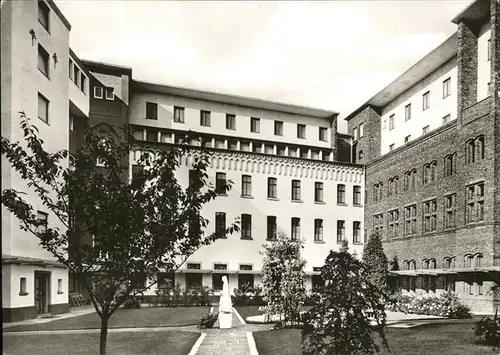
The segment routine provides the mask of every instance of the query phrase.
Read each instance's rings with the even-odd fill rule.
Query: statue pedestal
[[[222,329],[230,329],[232,326],[232,312],[227,313],[225,312],[219,312],[218,318],[219,322],[219,328]]]

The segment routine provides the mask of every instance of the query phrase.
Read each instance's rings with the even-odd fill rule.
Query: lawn
[[[385,350],[380,351],[381,355],[397,354],[414,355],[440,355],[444,354],[455,355],[489,355],[496,354],[491,347],[477,344],[474,341],[472,328],[474,323],[472,321],[453,324],[432,324],[409,329],[386,328],[386,336],[392,352]],[[259,355],[276,354],[301,355],[301,349],[300,345],[301,337],[301,331],[296,329],[284,329],[280,330],[266,331],[253,333]]]
[[[194,344],[201,334],[193,332],[169,331],[162,331],[160,332],[131,332],[109,333],[108,338],[107,350],[108,354],[188,354]],[[8,335],[4,334],[3,339],[3,354],[8,355],[22,354],[57,355],[69,354],[73,355],[84,354],[97,354],[99,347],[99,333],[90,334],[86,334],[36,335]]]
[[[258,311],[258,309],[263,306],[235,306],[236,309],[245,321],[247,317],[259,315],[264,314]],[[303,306],[301,310],[305,311],[309,310],[312,306]]]
[[[171,308],[157,307],[138,309],[119,309],[112,316],[109,321],[109,328],[148,327],[164,327],[194,325],[199,323],[201,317],[209,311],[204,307],[173,307]],[[37,324],[15,326],[3,329],[4,332],[41,330],[92,329],[100,329],[100,317],[95,313],[91,313],[85,315]]]

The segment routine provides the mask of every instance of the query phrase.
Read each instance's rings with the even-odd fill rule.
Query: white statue
[[[223,276],[222,279],[223,283],[223,287],[222,291],[220,295],[219,308],[219,315],[218,317],[219,321],[219,325],[221,329],[228,329],[232,327],[232,305],[227,276]]]

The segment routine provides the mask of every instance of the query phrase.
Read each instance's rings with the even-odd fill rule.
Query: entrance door
[[[48,300],[49,296],[48,293],[49,287],[48,289],[49,276],[50,274],[39,272],[35,272],[35,305],[37,309],[37,314],[43,314],[48,313]]]

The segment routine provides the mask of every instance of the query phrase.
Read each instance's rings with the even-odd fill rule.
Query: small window
[[[314,241],[323,241],[323,220],[321,219],[315,219],[314,228]]]
[[[429,108],[430,106],[430,91],[428,91],[422,95],[422,110],[425,110]]]
[[[38,227],[38,232],[42,232],[42,233],[46,231],[48,223],[48,214],[44,212],[40,211],[37,211],[37,221],[41,222],[40,223],[40,225]]]
[[[300,148],[300,157],[304,159],[308,159],[309,155],[309,149],[307,148]]]
[[[291,199],[295,201],[300,201],[301,197],[301,184],[300,180],[292,180],[292,193]]]
[[[252,151],[258,153],[263,153],[263,144],[261,143],[256,143],[254,142],[252,146]]]
[[[138,129],[134,128],[132,131],[132,136],[133,134],[134,139],[138,140],[142,140],[144,139],[143,137],[144,131],[142,129]]]
[[[426,126],[422,128],[422,133],[423,135],[428,133],[429,131],[429,125]]]
[[[442,119],[442,123],[443,125],[449,122],[450,122],[451,118],[451,116],[452,115],[449,114],[445,115]]]
[[[409,135],[405,137],[404,142],[405,143],[411,142],[410,141],[411,139],[411,135]]]
[[[487,44],[487,60],[490,61],[491,59],[491,39],[488,39]]]
[[[240,141],[240,150],[243,151],[250,151],[250,142],[246,141]]]
[[[297,138],[301,139],[305,139],[306,137],[306,125],[302,124],[297,124]]]
[[[274,146],[269,144],[265,144],[265,153],[268,154],[274,154]]]
[[[241,271],[252,271],[253,269],[253,265],[249,264],[240,264],[239,269]]]
[[[49,54],[39,43],[38,48],[38,67],[39,71],[43,73],[46,77],[49,77]]]
[[[359,206],[360,204],[361,206],[361,187],[359,186],[353,186],[353,205]]]
[[[268,198],[277,198],[277,178],[269,177],[268,180]]]
[[[358,131],[356,126],[353,130],[353,134],[351,135],[353,135],[353,139],[354,141],[358,139],[357,135]]]
[[[252,239],[252,224],[251,215],[247,214],[242,214],[241,217],[241,238],[244,239]]]
[[[395,127],[395,116],[393,113],[391,116],[390,114],[389,121],[389,130],[393,130]]]
[[[101,99],[103,98],[103,88],[98,86],[94,86],[94,98]]]
[[[146,140],[150,142],[158,142],[158,131],[155,129],[147,129],[146,132]]]
[[[294,217],[292,217],[291,222],[291,239],[294,240],[298,240],[300,237],[300,218]]]
[[[362,159],[364,155],[364,154],[363,150],[359,150],[358,155],[358,159]]]
[[[49,19],[50,11],[48,5],[44,2],[46,1],[39,0],[38,3],[38,20],[47,31],[49,30]]]
[[[58,287],[58,288],[57,294],[62,294],[64,293],[63,288],[63,281],[62,279],[58,279],[57,283]]]
[[[75,65],[73,67],[74,70],[73,81],[75,85],[79,86],[80,82],[80,76],[81,72],[79,68]]]
[[[235,117],[237,117],[233,114],[226,114],[226,129],[231,130],[236,130],[236,124]]]
[[[251,124],[250,131],[253,133],[260,133],[260,119],[261,118],[251,117]]]
[[[328,139],[327,138],[327,128],[323,127],[319,127],[319,140],[321,141],[325,141],[325,143]],[[360,127],[362,125],[361,123]]]
[[[114,88],[110,87],[106,87],[108,88],[105,88],[105,96],[106,100],[114,100]]]
[[[25,277],[21,277],[20,280],[20,290],[19,294],[22,295],[27,295],[27,284],[26,279]]]
[[[226,194],[226,174],[221,172],[217,172],[216,175],[216,183],[215,192],[218,194]]]
[[[42,120],[43,122],[48,123],[49,115],[49,100],[45,98],[42,94],[38,93],[38,118]]]
[[[228,140],[228,149],[233,150],[237,150],[238,148],[238,141],[236,140]]]
[[[86,92],[85,93],[86,83],[87,77],[82,73],[81,72],[81,77],[80,86],[79,86],[81,91],[85,94]]]
[[[283,136],[283,122],[281,121],[274,121],[274,135]]]
[[[252,186],[252,181],[251,176],[247,175],[242,175],[242,196],[251,196],[252,194],[251,188]]]
[[[405,121],[407,121],[411,119],[411,104],[409,104],[405,106]]]
[[[226,213],[224,212],[216,212],[215,217],[215,231],[216,235],[220,237],[224,236],[225,238],[226,224]]]
[[[315,182],[315,202],[323,202],[323,183],[321,182]]]
[[[174,106],[174,122],[180,123],[184,123],[184,114],[185,110],[184,107],[182,107]]]
[[[146,119],[150,119],[157,120],[158,116],[158,107],[157,103],[147,102],[146,103]]]
[[[220,149],[224,149],[225,147],[225,140],[223,139],[215,139],[214,142],[214,147]]]
[[[270,240],[275,240],[277,235],[277,220],[276,216],[267,216],[267,239]]]
[[[70,80],[73,80],[73,65],[74,65],[72,60],[70,58],[69,60],[69,76]]]
[[[346,190],[345,185],[341,184],[338,184],[337,187],[337,203],[341,204],[345,204],[346,202],[345,196]]]
[[[202,111],[204,110],[200,111],[200,125],[203,126],[210,127],[211,125],[211,120],[210,111]]]
[[[359,123],[361,124],[358,127],[358,136],[359,138],[363,137],[364,133],[363,130],[364,126],[363,123]]]
[[[354,221],[353,224],[353,243],[361,243],[361,222],[358,221]]]
[[[342,242],[345,238],[345,221],[342,220],[338,220],[337,223],[337,243],[338,243]]]
[[[191,269],[200,270],[201,268],[201,264],[199,263],[187,263],[187,269]]]
[[[451,95],[451,78],[447,78],[447,79],[443,81],[443,99]]]
[[[281,145],[278,145],[277,148],[277,155],[280,156],[285,156],[286,154],[286,147]]]
[[[393,143],[394,144],[390,144],[389,147],[389,151],[390,151],[394,150],[395,144]]]

